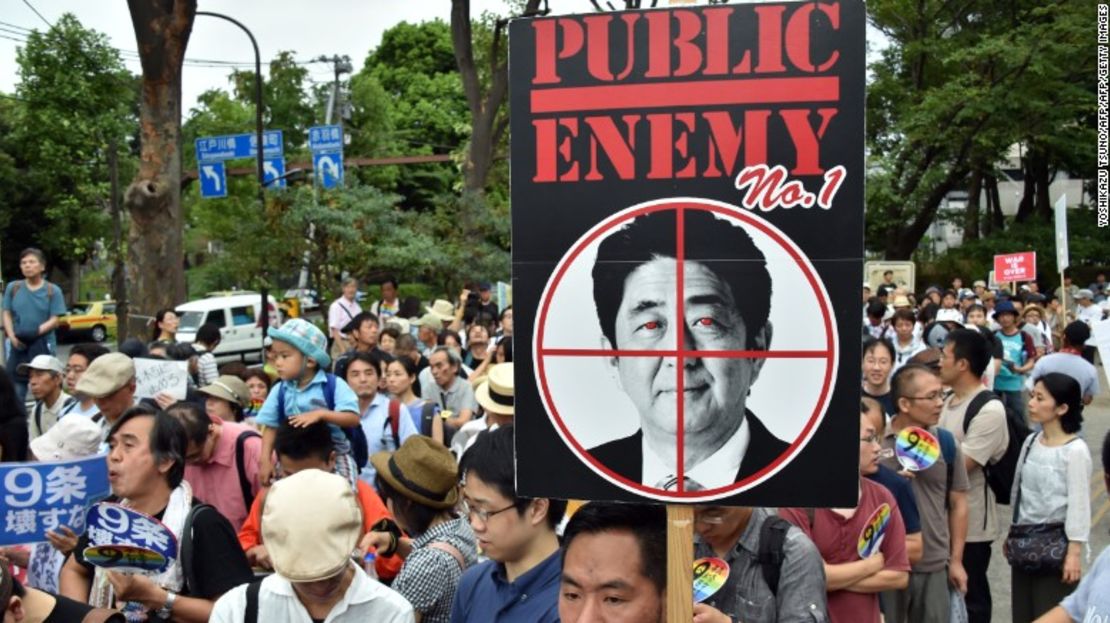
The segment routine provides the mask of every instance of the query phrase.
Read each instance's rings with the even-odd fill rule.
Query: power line
[[[23,0],[24,4],[25,4],[49,27],[53,28],[53,24],[48,20],[31,4],[29,0]]]

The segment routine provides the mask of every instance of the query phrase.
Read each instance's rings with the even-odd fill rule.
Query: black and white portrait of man
[[[824,289],[809,261],[786,236],[760,218],[729,205],[705,200],[666,200],[630,207],[586,233],[566,254],[547,285],[538,320],[543,329],[536,333],[537,381],[550,419],[569,447],[595,472],[625,490],[665,500],[718,499],[763,482],[788,462],[807,441],[824,411],[833,371],[835,330]]]
[[[675,211],[656,211],[639,217],[600,244],[593,271],[593,294],[603,335],[602,348],[623,351],[683,349],[693,354],[682,358],[680,398],[678,357],[617,355],[608,358],[620,385],[638,411],[641,427],[635,434],[591,448],[591,454],[610,469],[631,480],[656,488],[675,490],[677,483],[677,400],[683,400],[685,490],[717,488],[751,475],[783,453],[788,444],[774,436],[745,405],[751,388],[758,380],[765,358],[735,356],[736,351],[765,351],[770,347],[773,333],[769,313],[772,285],[764,257],[743,229],[704,211],[689,210],[684,215],[685,248],[681,297],[679,301]]]

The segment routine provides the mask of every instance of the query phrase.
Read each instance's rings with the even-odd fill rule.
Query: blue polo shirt
[[[320,409],[329,409],[325,394],[326,376],[323,371],[318,371],[308,385],[304,389],[298,388],[298,380],[282,380],[271,389],[256,417],[257,424],[277,429],[292,416]],[[337,378],[335,382],[334,411],[343,412],[359,413],[358,397],[343,379]],[[328,421],[328,426],[338,454],[349,454],[351,450],[349,441],[340,427]],[[278,413],[278,395],[282,384],[285,388],[284,401],[284,413]]]
[[[451,623],[559,623],[558,604],[561,570],[561,552],[557,551],[544,561],[519,577],[515,582],[508,582],[503,564],[491,560],[471,568],[465,572],[460,581],[452,606]]]

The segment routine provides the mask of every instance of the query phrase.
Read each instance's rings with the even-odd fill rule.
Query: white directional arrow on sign
[[[204,165],[201,167],[204,175],[213,181],[214,187],[217,192],[221,191],[221,177],[214,166],[208,165]]]
[[[330,176],[333,179],[338,180],[339,176],[339,171],[337,163],[333,160],[331,156],[323,156],[319,158],[319,163],[321,170],[321,176],[323,180]]]
[[[264,174],[267,179],[275,179],[281,175],[277,168],[270,161],[266,160],[264,163]]]

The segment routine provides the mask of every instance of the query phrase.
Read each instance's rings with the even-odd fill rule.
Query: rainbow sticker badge
[[[730,567],[725,560],[713,557],[707,557],[693,561],[693,593],[694,603],[700,603],[711,597],[721,589],[727,580],[730,572]]]
[[[895,444],[895,455],[898,461],[907,471],[923,471],[935,464],[939,457],[940,451],[938,440],[925,429],[918,427],[908,427],[898,433]]]
[[[878,551],[882,543],[891,515],[891,508],[888,504],[882,503],[871,516],[860,535],[857,548],[858,553],[861,559],[866,559]]]
[[[123,571],[146,572],[161,572],[167,567],[170,561],[163,555],[152,550],[136,546],[122,545],[103,545],[89,547],[84,550],[83,554],[86,561],[95,566],[103,568]]]

